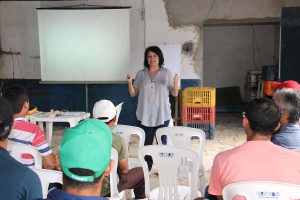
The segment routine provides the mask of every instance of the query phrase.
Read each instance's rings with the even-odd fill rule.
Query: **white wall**
[[[29,79],[40,78],[40,64],[39,59],[35,59],[34,57],[39,56],[38,31],[37,33],[37,19],[36,12],[35,8],[40,6],[39,2],[18,2],[14,1],[12,2],[0,1],[0,46],[2,51],[18,52],[22,55],[1,55],[0,60],[0,78],[25,78]]]
[[[174,28],[169,25],[168,18],[166,11],[164,2],[161,0],[146,0],[145,2],[146,18],[145,23],[146,21],[146,46],[152,45],[169,44],[178,44],[182,45],[186,42],[191,41],[195,44],[197,44],[199,39],[199,29],[195,26],[190,25],[188,26],[182,26]],[[195,63],[193,61],[193,51],[191,55],[187,55],[183,53],[181,55],[181,78],[186,79],[195,79],[199,78],[196,71],[194,67]]]
[[[41,1],[43,2],[35,1],[26,2],[16,1],[0,1],[0,39],[1,49],[7,51],[20,52],[22,55],[14,56],[5,54],[0,57],[1,68],[0,69],[0,78],[15,78],[40,79],[40,60],[31,57],[39,56],[39,51],[37,19],[37,15],[36,8],[43,7],[51,7],[77,5],[82,4],[82,1]],[[141,66],[143,61],[144,41],[144,23],[141,16],[142,4],[140,0],[120,1],[114,0],[116,1],[86,1],[84,4],[110,6],[131,6],[131,52],[131,56],[132,66]],[[15,72],[13,77],[13,68]],[[125,73],[124,79],[125,81],[126,74]]]

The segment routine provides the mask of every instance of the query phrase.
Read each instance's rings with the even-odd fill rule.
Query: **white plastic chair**
[[[117,187],[118,181],[118,176],[117,172],[118,164],[118,152],[113,148],[112,147],[111,154],[111,158],[114,162],[113,166],[110,173],[110,193],[111,197],[109,197],[110,200],[114,200],[125,199],[125,191],[119,192]]]
[[[8,145],[7,149],[11,156],[15,158],[17,161],[21,162],[22,159],[21,158],[22,154],[29,154],[33,156],[34,162],[34,168],[38,169],[42,169],[42,158],[40,154],[36,148],[30,145],[20,144],[22,143],[15,142],[8,140]]]
[[[142,165],[145,181],[145,193],[147,198],[153,200],[151,199],[165,200],[194,199],[202,195],[197,190],[197,176],[199,168],[200,161],[199,156],[196,152],[185,148],[163,145],[149,145],[147,146],[140,147],[138,152],[140,161]],[[190,178],[189,182],[189,186],[177,185],[178,175],[178,170],[180,166],[182,158],[187,158],[192,160],[191,173],[188,177]],[[151,156],[158,169],[159,184],[159,188],[156,188],[150,192],[150,186],[149,173],[147,164],[143,158],[147,155]]]
[[[115,105],[117,111],[115,124],[113,125],[117,125],[118,121],[122,108],[122,106],[124,102],[119,103],[116,107]]]
[[[112,130],[112,132],[121,136],[124,140],[125,144],[127,147],[128,150],[129,148],[129,146],[131,135],[137,135],[139,138],[139,143],[138,145],[139,147],[144,146],[145,137],[145,133],[144,130],[138,127],[126,125],[122,125],[118,124],[120,125],[115,125]],[[137,158],[129,158],[129,168],[131,169],[138,166],[141,166]]]
[[[206,137],[205,138],[205,133],[203,130],[194,128],[178,126],[174,126],[176,127],[167,127],[159,128],[156,132],[156,136],[159,145],[162,145],[161,136],[166,134],[167,138],[167,142],[168,141],[167,145],[176,146],[190,149],[195,151],[199,154],[200,160],[199,175],[201,191],[203,194],[205,190],[205,186],[204,167],[203,162],[203,154]],[[193,137],[197,137],[199,140],[199,144],[194,148],[191,147],[191,141]]]
[[[248,200],[293,200],[300,199],[300,185],[297,185],[279,182],[265,181],[252,181],[248,182],[242,182],[234,183],[226,185],[223,189],[223,199],[226,200],[232,200],[234,196],[239,195],[243,196]]]
[[[39,176],[40,182],[41,180],[42,190],[43,198],[46,198],[48,193],[49,184],[52,183],[58,183],[62,184],[62,176],[63,176],[61,171],[50,170],[44,169],[31,169]]]

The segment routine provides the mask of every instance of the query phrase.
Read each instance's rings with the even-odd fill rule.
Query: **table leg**
[[[38,125],[43,132],[44,132],[43,122],[38,122]],[[36,122],[35,123],[36,125]]]
[[[46,122],[46,135],[49,146],[51,147],[52,138],[53,130],[53,122]]]

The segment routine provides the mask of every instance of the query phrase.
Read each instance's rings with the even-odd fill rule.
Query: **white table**
[[[47,140],[50,146],[51,146],[53,130],[53,122],[66,122],[70,124],[70,127],[72,127],[76,126],[79,122],[79,121],[84,120],[90,117],[90,113],[80,112],[67,112],[64,114],[58,115],[43,113],[39,113],[26,117],[33,123],[38,124],[41,129],[44,130],[44,121],[46,124],[46,129],[45,133],[46,133]]]

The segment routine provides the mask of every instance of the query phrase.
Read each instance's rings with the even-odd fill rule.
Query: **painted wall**
[[[194,48],[191,52],[187,54],[183,51],[181,57],[182,63],[181,77],[184,79],[193,79],[198,78],[202,80],[203,76],[203,24],[212,23],[235,23],[267,21],[279,21],[281,14],[281,8],[284,6],[300,6],[300,0],[225,0],[184,0],[130,0],[128,1],[116,0],[107,1],[103,0],[86,0],[84,3],[94,5],[111,5],[132,6],[131,13],[131,33],[132,37],[131,46],[131,54],[132,68],[131,73],[134,74],[141,68],[143,53],[145,46],[156,44],[183,44],[187,42],[191,42]],[[82,1],[0,1],[0,42],[2,50],[9,51],[22,54],[20,55],[5,55],[0,57],[0,74],[1,78],[15,78],[40,79],[40,62],[38,58],[39,54],[36,11],[35,8],[40,7],[55,6],[78,5],[84,2]]]
[[[36,8],[43,7],[52,7],[76,5],[82,4],[82,1],[5,1],[0,1],[0,39],[1,49],[8,53],[1,55],[0,78],[11,78],[40,79],[40,67],[38,37],[37,16]],[[99,1],[95,0],[90,0],[83,3],[91,5],[114,6],[132,6],[130,19],[131,27],[131,59],[132,67],[130,73],[134,76],[143,66],[143,54],[145,47],[149,45],[170,44],[181,44],[186,41],[193,40],[197,43],[197,29],[190,26],[181,28],[174,29],[169,26],[165,8],[162,0],[148,0],[144,1],[138,0],[122,1],[118,0],[108,1],[103,0]],[[182,55],[182,78],[198,78],[193,71],[193,64],[190,56]],[[125,80],[126,75],[123,76]]]

